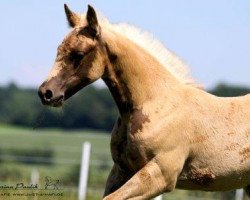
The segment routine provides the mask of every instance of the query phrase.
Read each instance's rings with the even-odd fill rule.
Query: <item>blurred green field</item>
[[[88,141],[90,142],[92,147],[89,177],[89,188],[88,192],[89,196],[88,199],[100,199],[103,193],[106,178],[111,167],[112,163],[109,148],[110,138],[109,134],[91,131],[65,131],[58,129],[35,130],[16,127],[12,127],[1,125],[0,128],[0,148],[1,152],[0,157],[1,162],[0,167],[0,181],[1,185],[22,182],[29,183],[32,170],[37,169],[40,175],[40,182],[43,184],[45,176],[50,176],[61,181],[63,190],[66,196],[65,199],[76,199],[78,181],[77,176],[79,176],[79,166],[81,158],[82,146],[83,142]],[[53,150],[53,164],[49,165],[43,164],[27,164],[20,162],[13,161],[6,152],[13,149],[19,151],[24,151],[44,150],[49,149]],[[28,199],[33,197],[17,197],[19,198]],[[61,196],[57,198],[63,199]],[[68,196],[74,196],[71,198]],[[57,197],[53,197],[54,200]]]
[[[72,150],[77,153],[73,158],[79,158],[81,151],[82,143],[86,141],[91,142],[94,153],[96,152],[109,153],[110,134],[104,134],[100,132],[90,131],[80,131],[53,129],[34,129],[36,130],[31,129],[15,127],[5,126],[1,125],[0,128],[0,145],[14,147],[18,144],[20,148],[30,148],[35,147],[40,148],[47,147],[47,146],[51,147],[56,151],[56,159],[68,157],[59,148],[63,146]]]
[[[77,190],[82,147],[83,142],[87,141],[91,142],[92,148],[90,165],[87,200],[93,200],[102,199],[102,195],[104,190],[105,182],[112,165],[111,157],[109,147],[111,135],[99,132],[82,130],[75,131],[55,129],[39,129],[35,130],[23,128],[0,125],[0,185],[9,185],[23,182],[26,184],[30,183],[31,177],[31,172],[35,170],[39,171],[39,185],[44,186],[44,178],[47,176],[60,180],[60,191],[64,196],[41,196],[1,196],[8,193],[12,194],[13,190],[4,190],[0,188],[0,199],[15,199],[28,200],[35,199],[40,200],[44,199],[73,200],[77,199]],[[228,200],[233,199],[233,193],[228,193],[227,195],[220,193],[197,192],[176,190],[170,194],[164,195],[163,199],[176,200],[202,200],[223,199]],[[33,163],[19,162],[21,160],[15,159],[20,157],[19,153],[21,152],[44,151],[48,149],[53,152],[53,158],[52,163]],[[19,194],[36,192],[39,193],[43,193],[44,191],[29,190],[21,191],[13,191]],[[18,156],[9,155],[14,149]]]

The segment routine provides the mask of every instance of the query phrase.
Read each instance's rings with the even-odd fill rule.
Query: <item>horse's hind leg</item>
[[[249,185],[243,189],[245,190],[245,191],[248,197],[250,198],[250,185]]]

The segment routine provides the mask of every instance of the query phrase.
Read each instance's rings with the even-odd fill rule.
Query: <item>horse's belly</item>
[[[183,170],[178,178],[176,187],[180,189],[196,190],[213,191],[222,191],[245,187],[250,184],[250,160],[243,163],[237,164],[237,162],[233,163],[229,163],[217,160],[215,161],[204,165],[204,161],[202,164],[198,162],[189,163],[185,166],[184,166]]]
[[[240,176],[220,177],[214,176],[210,173],[206,174],[202,174],[199,172],[196,174],[191,175],[191,177],[184,177],[180,176],[177,181],[176,188],[180,189],[191,190],[215,191],[224,191],[231,190],[239,188],[243,188],[250,184],[250,173],[241,177]]]

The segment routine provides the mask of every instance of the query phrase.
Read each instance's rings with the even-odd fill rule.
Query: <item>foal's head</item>
[[[78,15],[73,12],[65,5],[65,11],[69,25],[73,28],[69,34],[58,47],[57,54],[54,65],[46,81],[39,87],[39,95],[44,105],[61,106],[64,100],[68,99],[82,88],[100,78],[104,73],[108,60],[106,49],[101,37],[101,30],[97,18],[95,10],[90,6],[88,6],[88,10],[85,18],[82,16]]]

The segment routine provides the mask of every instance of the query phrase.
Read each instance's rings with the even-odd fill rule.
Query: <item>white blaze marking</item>
[[[60,62],[55,62],[55,63],[50,72],[47,78],[47,82],[48,81],[52,78],[58,75],[59,73],[62,69]]]

